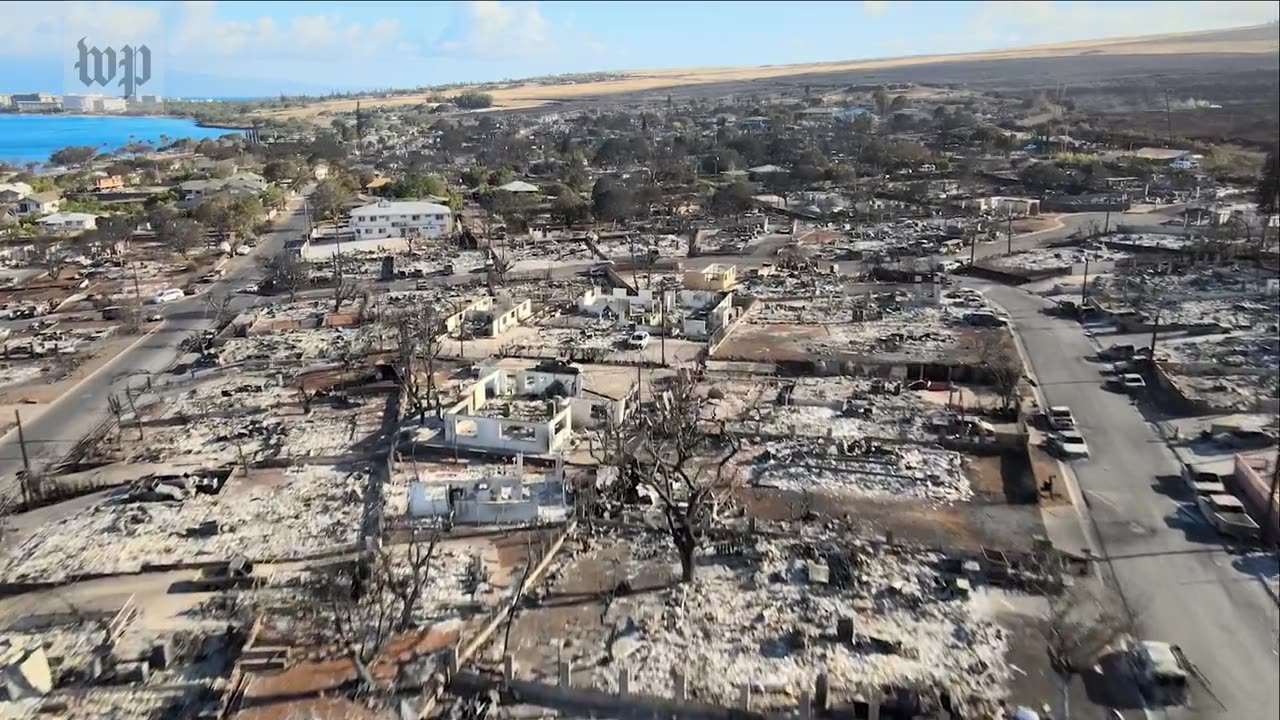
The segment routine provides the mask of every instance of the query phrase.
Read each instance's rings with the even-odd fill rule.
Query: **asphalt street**
[[[1180,492],[1174,478],[1181,470],[1175,456],[1126,396],[1103,390],[1099,364],[1086,359],[1097,350],[1078,322],[1041,314],[1047,302],[1015,287],[969,283],[981,288],[988,298],[1008,311],[1025,348],[1047,403],[1070,406],[1090,448],[1090,457],[1069,464],[1085,497],[1088,513],[1107,568],[1146,639],[1178,644],[1208,681],[1195,687],[1192,705],[1187,708],[1149,710],[1151,716],[1210,718],[1280,718],[1280,661],[1277,642],[1279,609],[1264,583],[1264,574],[1274,572],[1273,559],[1231,551]]]
[[[182,341],[194,331],[208,329],[212,324],[207,299],[210,295],[231,293],[261,276],[258,258],[268,257],[281,249],[286,241],[300,237],[306,225],[300,201],[295,201],[248,256],[235,257],[228,262],[226,275],[203,292],[156,308],[165,318],[158,328],[55,401],[35,418],[22,422],[31,466],[37,470],[66,456],[83,437],[95,429],[108,415],[108,396],[121,395],[127,386],[138,387],[144,385],[148,376],[162,372],[176,361]],[[0,493],[16,493],[16,476],[24,465],[17,433],[15,429],[0,438]],[[240,309],[256,301],[252,296],[236,296],[233,308]]]

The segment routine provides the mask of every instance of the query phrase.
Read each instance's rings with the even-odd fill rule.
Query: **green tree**
[[[265,213],[262,202],[256,196],[242,195],[236,195],[230,203],[229,208],[231,214],[230,223],[231,230],[239,240],[256,237],[258,224],[263,218]]]
[[[59,149],[50,155],[50,163],[55,165],[70,166],[82,166],[86,164],[96,156],[98,150],[93,146],[87,145],[83,146],[70,146]]]
[[[278,185],[270,185],[260,194],[259,198],[263,206],[269,209],[279,210],[284,208],[286,204],[285,192]]]
[[[354,197],[350,189],[337,179],[327,179],[319,183],[309,200],[309,205],[314,220],[318,222],[336,221],[347,205]]]
[[[447,184],[437,175],[411,173],[403,176],[386,186],[386,195],[395,198],[424,198],[429,196],[440,197],[445,197],[447,192]]]
[[[304,173],[301,163],[293,158],[283,158],[267,162],[263,169],[263,177],[272,183],[292,182],[301,177]]]
[[[162,241],[185,258],[195,249],[204,243],[206,232],[204,227],[197,221],[187,218],[177,218],[165,224],[159,234]]]
[[[752,197],[754,193],[752,186],[744,182],[736,182],[717,189],[710,198],[710,211],[714,214],[722,217],[740,214],[751,208],[753,202]]]
[[[592,204],[593,214],[598,218],[605,221],[615,222],[632,217],[635,211],[635,203],[633,194],[630,189],[610,176],[603,176],[597,180],[592,190]]]
[[[475,91],[466,91],[452,97],[450,101],[456,106],[461,109],[469,110],[490,108],[494,102],[491,94]]]
[[[590,216],[590,207],[580,194],[565,185],[559,185],[557,196],[552,204],[551,214],[565,224],[569,225],[584,221]]]

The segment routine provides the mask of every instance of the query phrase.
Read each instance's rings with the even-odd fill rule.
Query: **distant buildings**
[[[11,106],[19,112],[43,112],[60,111],[63,106],[61,100],[58,96],[46,93],[26,93],[11,95]]]
[[[106,113],[123,112],[128,108],[124,98],[97,94],[82,95],[78,94],[63,95],[62,102],[63,108],[68,111],[91,112],[102,112]]]

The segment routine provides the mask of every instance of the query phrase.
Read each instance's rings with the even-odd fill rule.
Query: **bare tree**
[[[316,589],[321,593],[321,601],[315,608],[317,625],[328,624],[331,634],[351,662],[362,690],[369,693],[377,688],[371,667],[392,635],[400,614],[398,597],[388,591],[370,574],[367,580],[362,578],[368,567],[367,560],[361,560],[362,567],[357,567],[353,573],[341,573]]]
[[[439,537],[437,532],[430,532],[425,539],[418,528],[411,528],[403,559],[393,559],[388,548],[384,545],[379,552],[381,567],[380,573],[385,579],[387,588],[399,601],[401,610],[396,629],[407,630],[414,626],[413,615],[420,603],[423,593],[430,578],[430,568]]]
[[[343,305],[358,298],[364,289],[357,279],[347,274],[345,265],[340,255],[335,255],[333,259],[333,283],[334,313],[340,312]]]
[[[395,333],[398,352],[398,368],[401,380],[421,422],[425,422],[427,409],[440,410],[440,401],[435,379],[436,361],[443,347],[446,336],[445,318],[435,303],[423,301],[385,317],[384,321]]]
[[[990,385],[1000,397],[1002,409],[1007,410],[1014,406],[1018,397],[1018,387],[1023,371],[1022,363],[1015,350],[1011,348],[1008,338],[1004,333],[984,332],[979,335],[975,352],[977,363],[985,372]]]
[[[726,472],[730,462],[738,453],[740,444],[723,423],[718,423],[719,433],[715,435],[706,432],[711,421],[701,413],[707,405],[697,394],[695,380],[688,372],[680,371],[655,398],[650,408],[638,415],[636,459],[641,466],[639,483],[655,495],[669,534],[680,558],[682,582],[692,581],[695,569],[695,554],[711,530],[719,524],[723,513],[732,499],[734,474]]]
[[[377,685],[371,669],[388,641],[397,633],[414,629],[416,625],[414,617],[431,578],[431,565],[439,535],[433,530],[429,533],[412,532],[403,554],[395,552],[392,546],[384,545],[374,552],[359,559],[353,573],[341,573],[323,583],[320,591],[322,602],[312,609],[318,626],[338,642],[351,662],[363,691],[373,691]]]
[[[268,259],[264,264],[264,282],[274,289],[278,289],[287,293],[291,303],[295,300],[298,292],[305,287],[309,279],[309,270],[307,264],[296,255],[287,251],[282,251]]]
[[[231,320],[232,313],[231,308],[232,296],[228,294],[211,294],[206,297],[206,303],[212,317],[215,328],[220,328],[225,324]]]
[[[51,279],[56,279],[61,271],[67,264],[68,254],[55,242],[38,249],[35,254],[35,259],[38,265],[45,270]]]

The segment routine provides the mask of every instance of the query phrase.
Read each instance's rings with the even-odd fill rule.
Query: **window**
[[[420,216],[416,214],[414,215],[412,215],[411,219],[415,221],[418,221],[420,218]]]

